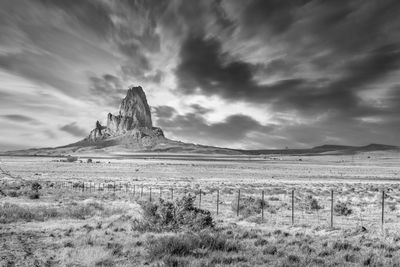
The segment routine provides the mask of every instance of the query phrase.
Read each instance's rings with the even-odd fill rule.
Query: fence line
[[[143,200],[145,186],[136,184],[126,183],[122,184],[122,182],[116,183],[117,181],[96,183],[91,181],[87,182],[66,182],[68,181],[54,182],[46,181],[46,184],[51,184],[51,188],[55,187],[69,189],[84,193],[92,193],[101,191],[106,192],[112,191],[114,194],[118,191],[128,193],[130,197],[139,197],[135,186],[140,186],[140,199]],[[302,202],[297,203],[296,200],[301,199],[299,195],[295,193],[299,190],[292,189],[290,191],[290,217],[291,225],[295,225],[300,223],[300,221],[306,217],[305,210]],[[201,208],[205,205],[202,205],[202,196],[213,195],[211,196],[216,196],[215,205],[216,215],[220,215],[220,206],[221,200],[220,189],[218,188],[209,193],[208,193],[200,188],[192,192],[198,199],[198,208]],[[335,209],[334,190],[331,188],[329,201],[330,209],[325,211],[329,211],[329,224],[330,228],[334,228]],[[384,230],[385,220],[385,200],[388,196],[384,189],[381,191],[380,210],[380,221],[381,229]],[[238,189],[236,200],[233,194],[232,206],[236,205],[236,216],[240,216],[242,208],[240,202],[245,201],[246,195],[241,195],[241,189]],[[264,221],[266,205],[265,196],[265,190],[262,188],[259,200],[261,199],[260,210],[261,221]],[[157,186],[151,185],[145,185],[148,190],[149,201],[154,201],[154,198],[152,194],[152,189],[157,189]],[[171,192],[164,197],[167,199],[174,200],[174,187],[170,187],[166,190]],[[361,225],[365,224],[361,208],[359,220]],[[158,186],[159,192],[159,198],[163,198],[163,187]],[[318,203],[316,209],[319,223],[319,209],[323,210]],[[181,193],[183,190],[185,196],[187,193],[187,188],[181,188]],[[288,191],[284,190],[283,196],[287,195]],[[296,209],[302,212],[295,213]],[[283,203],[287,203],[285,199],[284,197]]]

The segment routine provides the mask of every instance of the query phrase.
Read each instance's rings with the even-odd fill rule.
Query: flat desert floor
[[[255,156],[176,155],[172,154],[128,154],[109,157],[91,157],[92,163],[87,163],[88,157],[83,157],[74,162],[63,162],[61,158],[39,157],[1,157],[0,190],[0,266],[7,266],[222,266],[226,265],[253,266],[269,265],[278,266],[357,266],[361,265],[390,266],[400,262],[400,171],[400,154],[396,152],[369,152],[351,155],[295,156],[276,155]],[[143,202],[159,203],[159,198],[172,202],[185,196],[194,196],[193,208],[209,210],[217,229],[210,232],[187,230],[158,231],[151,228],[147,231],[135,227],[135,222],[143,220]],[[216,232],[223,245],[201,245],[192,240],[200,235],[202,240],[215,238]],[[183,247],[175,250],[164,249],[179,244]],[[40,189],[34,188],[34,184],[40,184]],[[154,244],[165,244],[161,248]]]

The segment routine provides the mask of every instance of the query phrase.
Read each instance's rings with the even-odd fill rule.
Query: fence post
[[[294,191],[295,191],[293,188],[292,193],[292,226],[294,223]]]
[[[83,193],[85,189],[85,182],[83,182],[82,191]]]
[[[219,213],[219,191],[217,188],[217,211],[216,212],[218,216]]]
[[[135,198],[135,185],[133,185],[133,195]]]
[[[171,188],[171,200],[173,200],[173,188]]]
[[[238,191],[237,207],[237,216],[239,216],[239,212],[240,202],[240,188]]]
[[[262,190],[262,196],[261,207],[262,221],[264,221],[264,190]]]
[[[150,203],[152,200],[152,190],[150,189],[152,189],[150,186],[149,191],[149,197]]]
[[[115,193],[116,190],[116,184],[114,180],[114,188],[113,189]]]
[[[333,192],[333,188],[331,191],[331,216],[330,225],[332,229],[333,227],[333,215],[334,205]]]
[[[198,206],[200,210],[201,207],[201,198],[202,192],[200,188],[199,195],[199,203]]]
[[[162,188],[160,187],[159,189],[160,191],[159,197],[161,200],[162,196]]]
[[[384,209],[385,201],[384,203],[385,199],[384,201],[385,197],[385,192],[383,188],[382,193],[382,207],[381,222],[381,227],[383,231],[384,225]]]
[[[141,191],[140,198],[142,198],[143,194],[143,184],[141,187]]]

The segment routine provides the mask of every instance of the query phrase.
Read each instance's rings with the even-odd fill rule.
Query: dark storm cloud
[[[296,64],[294,64],[288,60],[283,58],[279,58],[273,60],[266,65],[264,66],[260,66],[260,70],[262,74],[262,75],[266,75],[269,76],[277,74],[290,75],[296,72]]]
[[[263,30],[268,29],[275,34],[280,34],[284,32],[289,29],[292,24],[296,21],[296,8],[306,3],[308,1],[300,0],[285,1],[279,0],[252,0],[247,6],[242,14],[243,18],[243,26],[246,30],[248,34],[253,34],[261,29]]]
[[[17,114],[8,114],[6,115],[1,115],[0,117],[2,117],[11,121],[18,122],[22,122],[37,123],[35,124],[40,123],[37,120],[28,116]]]
[[[156,116],[162,120],[163,119],[169,119],[173,117],[177,112],[175,108],[168,106],[156,106],[158,107],[153,107],[154,112]]]
[[[74,136],[79,137],[83,137],[87,135],[88,133],[85,129],[81,128],[77,125],[77,122],[74,122],[67,124],[59,128],[59,130],[66,132]]]
[[[390,73],[391,71],[399,69],[400,65],[400,44],[390,44],[378,47],[366,53],[359,55],[355,60],[350,60],[343,66],[344,70],[344,76],[333,82],[330,86],[334,91],[334,88],[341,89],[346,89],[348,90],[360,88],[360,86],[370,83]]]
[[[241,140],[248,134],[255,131],[261,131],[266,133],[272,130],[272,126],[266,126],[262,125],[257,121],[249,116],[238,114],[229,116],[223,121],[216,123],[208,123],[202,115],[201,113],[196,112],[179,115],[174,108],[167,106],[162,106],[157,108],[156,114],[158,118],[157,123],[161,127],[168,133],[172,133],[176,136],[180,136],[186,140],[190,140],[194,135],[200,141],[205,144],[209,144],[218,140],[220,143],[229,144],[229,142],[236,142]]]
[[[357,55],[353,58],[344,61],[340,67],[339,75],[335,78],[314,80],[308,77],[302,77],[278,80],[269,84],[260,84],[255,81],[254,76],[259,66],[238,60],[232,60],[228,53],[222,52],[221,43],[214,38],[208,38],[196,35],[190,36],[184,41],[180,53],[181,61],[176,71],[181,91],[186,94],[194,94],[199,88],[201,93],[208,95],[218,95],[226,99],[259,103],[268,103],[273,104],[276,110],[289,109],[295,109],[301,112],[316,112],[328,109],[333,109],[342,112],[351,112],[358,113],[369,108],[362,104],[357,94],[358,90],[363,90],[365,86],[382,78],[399,68],[400,50],[397,44],[384,45],[367,52]],[[290,67],[279,61],[272,61],[273,67],[267,65],[266,69],[270,68],[269,72],[274,72],[273,68],[280,69],[286,69]]]
[[[397,0],[377,1],[340,0],[336,1],[310,0],[281,1],[277,0],[251,0],[240,15],[240,26],[244,35],[251,37],[258,35],[269,39],[278,38],[284,42],[291,42],[290,47],[296,50],[296,46],[308,54],[320,49],[334,48],[336,53],[361,51],[365,48],[380,42],[384,36],[386,41],[391,42],[395,38],[392,34],[398,26],[397,16],[400,10],[400,4]],[[241,6],[241,2],[234,2]]]
[[[120,66],[125,79],[133,78],[139,80],[156,80],[160,78],[160,74],[147,77],[145,74],[153,69],[146,53],[160,52],[160,35],[156,32],[158,16],[162,16],[168,6],[169,1],[147,1],[143,0],[127,1],[118,1],[104,2],[92,0],[76,1],[64,1],[58,0],[54,1],[42,0],[47,6],[56,8],[63,11],[72,22],[84,27],[101,38],[114,44],[124,58],[124,62]],[[113,22],[112,17],[118,18]]]
[[[122,97],[126,93],[126,89],[123,89],[122,82],[119,78],[113,75],[109,74],[105,74],[101,77],[93,76],[89,77],[90,83],[89,89],[91,93],[89,97],[94,100],[112,107],[118,107]]]
[[[198,35],[191,35],[183,42],[180,54],[181,61],[176,71],[177,76],[179,79],[179,88],[188,94],[193,93],[199,87],[204,93],[212,95],[212,94],[221,95],[227,98],[246,98],[246,95],[250,96],[257,90],[257,86],[252,77],[252,71],[256,66],[240,61],[232,61],[225,64],[224,59],[227,55],[221,51],[221,45],[219,41],[213,38],[208,38]]]
[[[203,115],[209,113],[213,111],[213,109],[204,107],[198,104],[193,104],[189,106],[195,111],[193,112],[199,114]]]
[[[281,80],[269,85],[260,85],[254,80],[253,75],[257,69],[256,65],[250,64],[242,61],[234,60],[229,61],[228,55],[221,51],[221,45],[216,39],[197,36],[190,36],[184,42],[180,53],[181,61],[176,71],[177,76],[179,79],[179,88],[186,94],[194,94],[199,87],[202,93],[209,95],[218,95],[226,99],[237,100],[242,100],[261,103],[269,101],[276,101],[283,97],[295,96],[299,94],[316,93],[313,91],[311,92],[305,88],[310,87],[310,83],[306,80],[300,79],[291,79]],[[312,88],[316,85],[311,84]]]

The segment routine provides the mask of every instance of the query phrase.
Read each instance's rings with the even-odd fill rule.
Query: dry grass
[[[26,162],[21,159],[14,159],[9,170],[30,177],[31,181],[1,180],[0,197],[0,244],[0,266],[217,266],[395,266],[400,260],[400,236],[397,231],[399,218],[400,186],[392,181],[382,184],[374,183],[380,177],[396,177],[400,170],[398,162],[385,162],[378,166],[360,159],[355,163],[344,163],[336,158],[305,158],[302,162],[286,160],[262,163],[199,162],[194,165],[190,162],[160,162],[156,160],[136,161],[116,161],[98,164],[53,162],[41,158]],[[192,221],[193,225],[198,225],[195,219],[197,215],[181,221],[170,215],[182,209],[174,202],[190,192],[200,193],[200,188],[202,193],[201,209],[198,208],[198,196],[192,201],[190,211],[209,210],[214,225],[205,230],[188,227],[183,231],[179,227]],[[380,231],[380,205],[382,188],[386,188],[385,232]],[[337,210],[334,216],[335,229],[330,229],[330,192],[333,188]],[[295,189],[295,226],[291,225],[291,189]],[[261,190],[265,191],[265,219],[261,222]],[[59,183],[47,181],[55,177],[68,181],[69,188],[62,188]],[[237,190],[241,188],[240,216],[236,217]],[[83,190],[82,184],[90,182],[101,185],[100,190],[91,188]],[[132,191],[125,192],[125,184],[136,185],[134,197]],[[137,228],[137,222],[150,222],[151,227]],[[219,193],[219,216],[216,215],[216,200],[217,188]],[[39,199],[29,199],[29,193],[37,191]],[[159,186],[162,190],[163,204],[158,203]],[[148,204],[150,185],[152,189],[153,204]],[[32,189],[35,180],[40,183],[42,189]],[[121,187],[118,182],[114,193],[114,179],[122,180]],[[174,201],[166,201],[172,197],[170,188],[174,188]],[[342,180],[336,177],[344,177],[352,181]],[[144,188],[142,198],[140,192],[142,184]]]
[[[62,219],[70,218],[83,220],[92,217],[96,215],[101,216],[108,216],[114,214],[122,213],[122,209],[113,209],[105,208],[104,205],[97,202],[78,203],[72,202],[67,205],[60,207],[45,205],[39,205],[35,206],[29,205],[19,205],[6,202],[0,205],[0,223],[10,223],[22,221],[28,222],[33,221],[44,221],[55,218]]]

